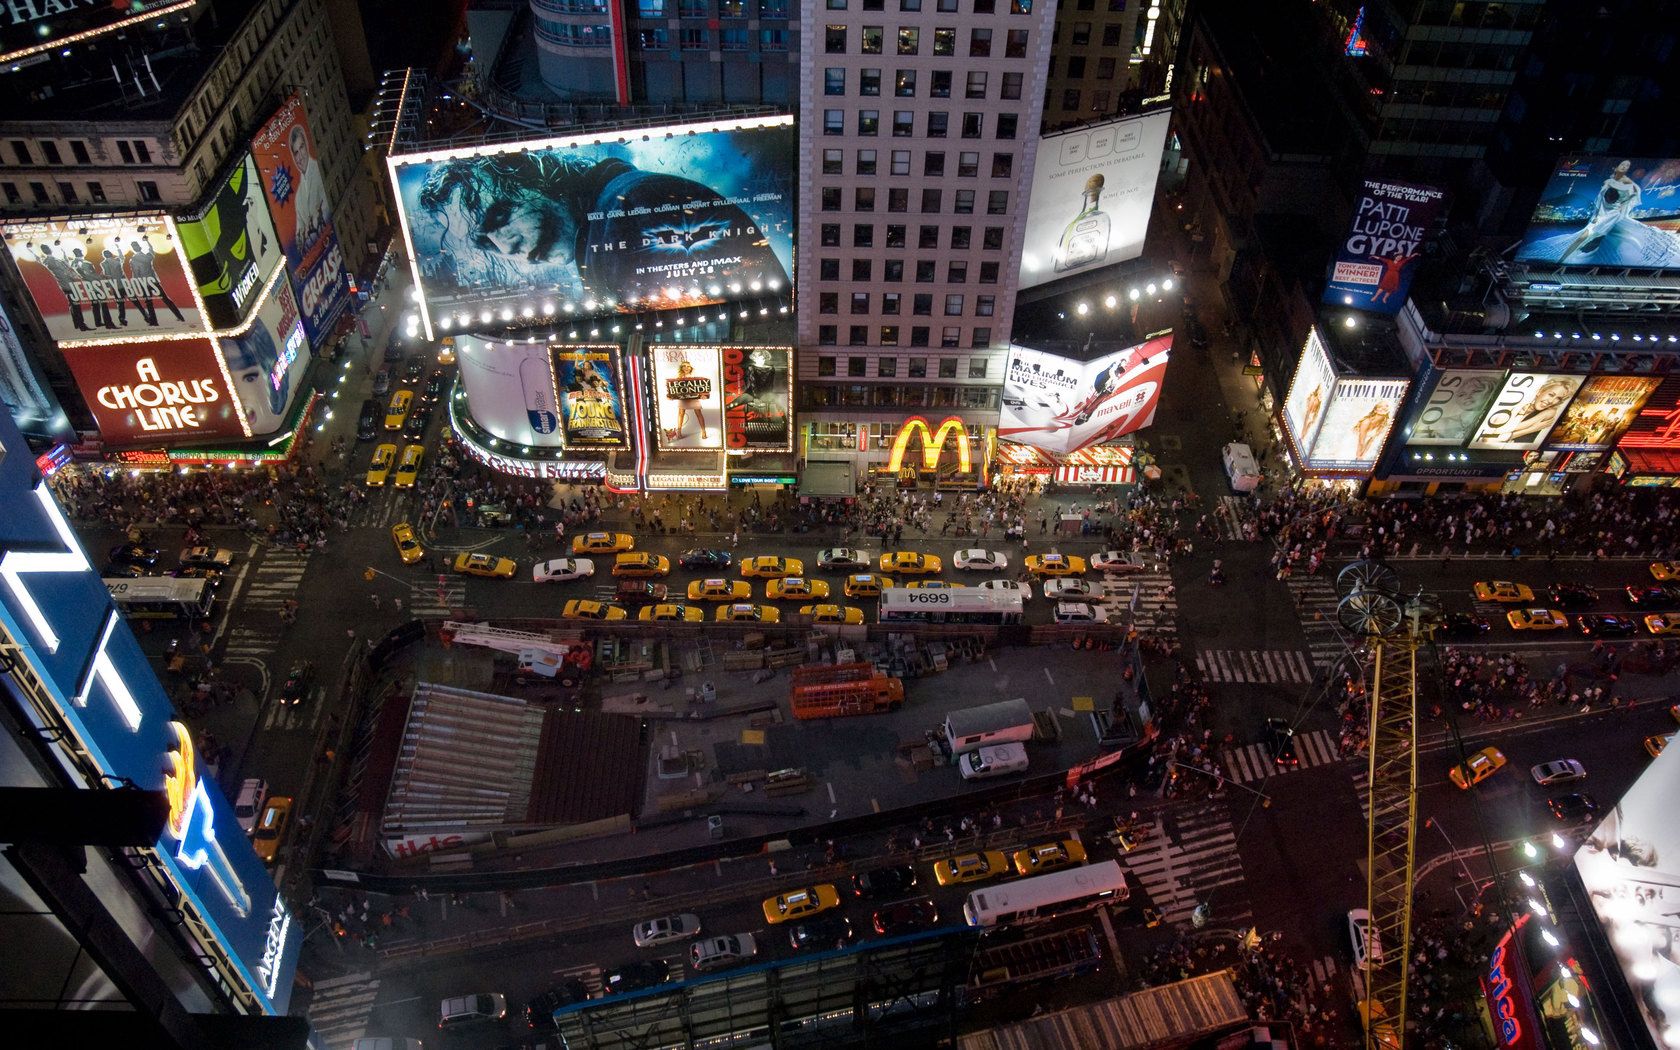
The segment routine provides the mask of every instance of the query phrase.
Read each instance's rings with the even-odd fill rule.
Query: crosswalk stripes
[[[451,576],[441,586],[435,583],[411,583],[408,611],[412,617],[422,619],[437,619],[446,618],[465,604],[465,585]]]
[[[1295,602],[1307,648],[1315,665],[1325,667],[1335,664],[1345,651],[1346,645],[1337,615],[1340,598],[1332,581],[1325,577],[1311,575],[1307,576],[1291,576],[1286,582]]]
[[[278,646],[280,630],[277,622],[275,627],[265,629],[241,626],[231,628],[225,636],[227,640],[223,657],[244,656],[265,657],[271,655]]]
[[[1357,764],[1351,779],[1358,804],[1360,808],[1363,820],[1368,824],[1370,820],[1370,811],[1369,790],[1370,782],[1367,755],[1359,754],[1361,761]]]
[[[1095,584],[1094,602],[1106,611],[1110,623],[1134,623],[1139,629],[1157,635],[1176,634],[1178,606],[1171,572],[1157,571],[1103,579]]]
[[[287,601],[295,597],[311,556],[308,552],[301,553],[290,547],[271,546],[253,570],[241,601],[241,608],[258,608],[278,611]]]
[[[1227,774],[1233,782],[1242,783],[1263,778],[1274,773],[1291,772],[1340,761],[1341,757],[1329,732],[1324,730],[1316,730],[1306,733],[1298,733],[1295,738],[1298,765],[1287,770],[1277,766],[1264,743],[1253,743],[1229,752],[1225,759]]]
[[[1209,649],[1196,652],[1196,664],[1203,678],[1208,682],[1298,684],[1309,684],[1314,678],[1313,666],[1306,653],[1296,650],[1237,650]]]
[[[1188,920],[1196,907],[1218,891],[1213,903],[1220,925],[1237,924],[1252,915],[1247,901],[1228,888],[1242,885],[1244,880],[1235,831],[1223,804],[1212,803],[1159,813],[1146,840],[1120,858],[1136,880],[1146,889],[1150,900],[1169,924]]]
[[[365,971],[336,978],[316,981],[313,986],[313,995],[307,1013],[308,1022],[329,1050],[348,1050],[366,1034],[367,1024],[375,1003],[380,982]]]
[[[1239,540],[1244,538],[1242,524],[1247,518],[1253,505],[1249,499],[1241,496],[1227,494],[1220,497],[1221,501],[1220,510],[1214,517],[1219,537],[1224,539]]]

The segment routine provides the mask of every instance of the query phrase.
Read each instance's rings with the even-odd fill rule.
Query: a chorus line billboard
[[[276,274],[269,294],[253,316],[248,328],[240,334],[217,338],[234,388],[253,436],[270,435],[280,428],[301,386],[311,358],[310,346],[299,316],[298,306],[287,281]]]
[[[650,362],[656,409],[657,445],[662,450],[720,449],[724,445],[720,355],[717,347],[697,347],[660,344],[648,344],[647,353]]]
[[[1171,113],[1160,111],[1042,137],[1037,150],[1022,247],[1020,288],[1032,287],[1062,277],[1141,256]]]
[[[1058,453],[1069,453],[1118,438],[1152,424],[1173,343],[1171,334],[1152,338],[1139,345],[1086,362],[1012,345],[1005,373],[998,437]]]
[[[1559,158],[1516,253],[1517,261],[1572,266],[1680,268],[1680,160],[1591,156]]]
[[[792,447],[791,403],[792,349],[784,347],[725,347],[722,351],[725,420],[727,448],[732,452],[765,451],[789,451]]]
[[[1406,444],[1432,446],[1462,446],[1486,412],[1495,394],[1500,391],[1506,372],[1501,369],[1489,370],[1446,370],[1439,374],[1429,395],[1412,420]]]
[[[219,329],[237,328],[283,256],[261,192],[256,167],[250,157],[242,154],[203,213],[176,219],[179,237],[212,327]]]
[[[229,393],[222,365],[208,336],[95,346],[68,346],[60,348],[97,423],[104,442],[114,445],[183,443],[211,439],[241,438],[245,435]]]
[[[1337,257],[1323,298],[1324,302],[1392,316],[1403,306],[1425,235],[1437,220],[1444,202],[1444,192],[1434,187],[1367,178]]]
[[[1539,448],[1586,377],[1578,375],[1552,375],[1529,372],[1512,372],[1493,401],[1491,407],[1466,447],[1478,450],[1530,451]]]
[[[657,309],[717,303],[788,286],[793,246],[792,177],[795,142],[791,117],[766,117],[562,137],[395,157],[387,160],[428,327],[447,316],[479,318],[484,311],[577,309],[588,311]]]
[[[1630,376],[1597,376],[1588,379],[1578,392],[1545,444],[1549,448],[1568,451],[1591,452],[1609,450],[1628,428],[1661,382],[1661,378]]]
[[[252,139],[251,148],[267,207],[291,271],[291,280],[310,339],[318,346],[330,333],[330,328],[349,301],[349,285],[320,165],[302,99],[293,93]]]
[[[560,409],[556,395],[551,348],[547,343],[497,342],[470,335],[455,336],[460,381],[466,394],[471,418],[489,434],[512,445],[539,448],[563,448]]]
[[[8,223],[0,231],[51,337],[60,342],[142,335],[155,336],[202,332],[207,328],[193,297],[193,287],[167,217],[109,216]]]

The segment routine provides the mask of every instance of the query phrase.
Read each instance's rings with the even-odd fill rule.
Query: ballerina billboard
[[[1515,255],[1518,262],[1577,267],[1632,267],[1662,269],[1680,268],[1680,161],[1611,157],[1562,157],[1557,164]]]

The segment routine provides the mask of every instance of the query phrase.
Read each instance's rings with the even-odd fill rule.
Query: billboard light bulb
[[[593,298],[585,299],[584,308],[589,311],[594,311],[597,307],[597,301]]]
[[[740,282],[733,282],[728,286],[731,293],[740,293],[742,289]]]
[[[1118,304],[1118,299],[1115,295],[1111,294],[1105,297],[1104,303],[1106,307],[1112,310],[1116,308]]]
[[[1129,290],[1128,296],[1130,300],[1135,302],[1140,299],[1140,292],[1136,287]]]
[[[1600,1044],[1600,1039],[1592,1029],[1583,1026],[1579,1030],[1582,1038],[1590,1044],[1596,1046]]]
[[[1175,283],[1171,277],[1163,279],[1161,286],[1165,291],[1169,291],[1173,290]]]
[[[772,279],[768,281],[768,288],[774,291],[780,289],[780,283],[779,279]]]
[[[480,315],[480,319],[482,323],[489,323],[493,320],[493,316],[489,310],[483,310]]]
[[[535,314],[534,308],[528,305],[521,310],[521,317],[528,319],[533,318]]]
[[[513,312],[511,308],[505,307],[501,310],[500,317],[502,321],[511,321],[513,317]]]
[[[1535,886],[1535,880],[1525,872],[1519,872],[1519,877],[1524,885],[1531,888]]]
[[[1158,287],[1154,282],[1151,282],[1146,285],[1146,292],[1151,295],[1155,295],[1157,293]]]
[[[545,315],[552,315],[555,311],[554,304],[550,301],[546,301],[542,303],[542,310]]]
[[[445,315],[439,319],[439,327],[446,330],[452,326],[452,319],[447,315]]]
[[[575,312],[575,304],[568,302],[563,305],[563,311],[568,314]]]
[[[721,286],[715,284],[708,287],[708,291],[711,296],[718,296],[722,294],[722,290]]]
[[[1560,943],[1557,937],[1548,930],[1542,930],[1542,938],[1550,947],[1555,948],[1559,947]]]
[[[751,291],[756,292],[763,290],[763,281],[755,280],[750,283],[749,287]]]
[[[1079,302],[1076,307],[1076,313],[1081,316],[1086,316],[1089,312],[1089,305],[1084,302]]]
[[[1354,315],[1350,314],[1344,319],[1344,326],[1349,329],[1355,328],[1357,325],[1357,319]]]

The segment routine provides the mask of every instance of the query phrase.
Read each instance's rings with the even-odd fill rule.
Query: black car
[[[1552,604],[1568,608],[1581,608],[1591,606],[1598,601],[1598,592],[1589,586],[1572,583],[1558,583],[1550,585],[1546,588],[1546,594]]]
[[[1639,608],[1671,608],[1680,606],[1680,588],[1672,584],[1652,584],[1648,585],[1637,584],[1626,586],[1625,591],[1629,603]]]
[[[422,441],[428,429],[432,416],[432,409],[427,405],[410,413],[404,428],[403,435],[406,440],[417,442]]]
[[[527,1026],[533,1029],[549,1030],[554,1029],[553,1012],[561,1007],[588,1000],[589,994],[587,986],[578,978],[569,978],[561,984],[551,988],[530,1000],[526,1008]]]
[[[448,385],[447,374],[442,370],[437,370],[431,374],[422,392],[421,399],[427,401],[434,401],[440,399]]]
[[[137,544],[121,544],[111,549],[109,553],[110,560],[113,564],[136,566],[147,568],[155,567],[160,557],[160,550]]]
[[[917,885],[917,877],[913,867],[907,865],[878,868],[852,876],[852,888],[855,895],[861,898],[878,900],[900,896]]]
[[[1263,729],[1264,742],[1275,763],[1280,766],[1291,767],[1298,765],[1298,759],[1295,746],[1295,732],[1286,720],[1278,718],[1270,718],[1265,721]]]
[[[1476,638],[1490,630],[1490,622],[1484,617],[1472,614],[1454,612],[1445,614],[1441,623],[1435,627],[1433,633],[1435,638],[1459,640]]]
[[[410,360],[406,367],[404,375],[404,382],[408,384],[417,384],[425,374],[424,362],[422,358],[417,357]]]
[[[1547,805],[1549,810],[1555,819],[1565,822],[1577,822],[1589,820],[1596,815],[1598,808],[1596,802],[1591,796],[1584,793],[1570,793],[1549,800]]]
[[[1591,637],[1628,637],[1638,633],[1638,622],[1631,617],[1612,614],[1588,614],[1575,617],[1575,624],[1582,634]]]
[[[666,981],[669,975],[668,964],[662,960],[651,960],[628,964],[611,970],[603,970],[601,974],[603,997],[637,991],[656,986]]]
[[[726,569],[732,566],[733,559],[732,554],[727,551],[712,549],[690,549],[682,553],[678,559],[679,566],[686,569]]]
[[[288,676],[280,688],[278,698],[282,706],[298,706],[308,697],[313,683],[315,669],[312,661],[301,661],[293,666]]]
[[[392,385],[393,376],[390,368],[381,368],[375,375],[371,389],[372,396],[379,398],[389,393]]]
[[[793,927],[789,936],[791,946],[796,950],[825,950],[843,948],[853,940],[852,924],[846,917],[837,915],[824,915],[799,924]]]
[[[101,571],[101,578],[137,578],[144,575],[140,569],[132,565],[122,564],[112,562],[104,567]]]
[[[382,409],[378,401],[371,399],[366,399],[361,407],[357,425],[357,437],[358,441],[371,440],[377,435],[383,418]]]
[[[932,928],[938,923],[938,913],[936,905],[930,898],[903,901],[877,910],[872,917],[873,927],[878,934],[892,936],[913,933]]]

